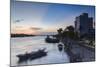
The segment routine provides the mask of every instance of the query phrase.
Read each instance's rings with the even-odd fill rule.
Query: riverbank
[[[69,42],[65,40],[63,41],[64,45],[65,49],[64,47],[65,52],[69,55],[70,61],[71,62],[82,62],[95,61],[95,48],[88,46],[86,46],[88,45],[84,43],[80,43],[77,41],[71,41]]]

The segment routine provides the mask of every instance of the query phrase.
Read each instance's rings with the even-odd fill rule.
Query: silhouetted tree
[[[67,30],[70,31],[74,32],[74,27],[73,26],[69,26],[68,25]]]
[[[63,30],[61,29],[63,28],[60,28],[57,30],[59,35],[60,34],[61,34]]]
[[[62,32],[63,32],[62,28],[60,28],[56,31],[58,31],[58,37],[61,41],[62,37]]]
[[[74,27],[73,26],[69,26],[65,28],[67,29],[64,31],[63,30],[62,37],[67,37],[68,38],[77,40],[78,39],[78,35],[75,31],[74,33]]]

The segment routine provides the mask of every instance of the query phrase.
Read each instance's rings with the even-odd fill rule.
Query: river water
[[[19,37],[11,38],[11,66],[15,66],[19,65],[23,66],[21,65],[32,65],[43,64],[47,64],[62,63],[68,63],[69,61],[69,57],[68,56],[64,51],[64,50],[60,52],[58,49],[57,44],[58,46],[58,43],[54,44],[55,43],[46,43],[45,40],[46,37],[44,36],[35,36],[33,37]],[[47,56],[34,60],[25,62],[19,64],[17,63],[18,61],[18,57],[16,57],[16,55],[21,54],[23,54],[27,52],[36,51],[39,49],[44,49],[42,48],[46,48],[47,53],[48,51]]]

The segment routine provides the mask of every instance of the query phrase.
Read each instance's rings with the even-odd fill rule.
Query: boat
[[[55,38],[50,38],[48,35],[47,38],[46,37],[45,42],[50,43],[59,43],[59,39]]]
[[[62,44],[58,44],[58,50],[61,51],[63,50],[63,45]]]
[[[19,58],[18,64],[19,63],[24,62],[28,60],[32,60],[37,59],[43,57],[47,55],[47,51],[46,53],[45,49],[39,49],[38,51],[34,52],[35,51],[28,53],[27,52],[24,54],[20,54],[16,56]]]
[[[44,48],[43,50],[39,50],[35,53],[30,55],[34,55],[35,56],[31,56],[30,59],[31,60],[32,60],[43,57],[47,55],[47,52],[44,51]]]

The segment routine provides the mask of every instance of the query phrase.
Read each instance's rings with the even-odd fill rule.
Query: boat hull
[[[47,38],[44,40],[48,43],[59,43],[59,40],[57,39]]]
[[[32,60],[37,59],[43,57],[47,55],[47,52],[44,51],[44,48],[43,50],[39,50],[35,52],[28,53],[24,54],[20,54],[16,56],[19,58],[18,64],[19,63],[24,62],[28,60]]]

